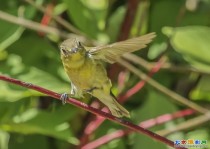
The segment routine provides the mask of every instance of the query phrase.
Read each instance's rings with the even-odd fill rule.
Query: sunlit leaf
[[[99,33],[99,32],[103,30],[105,26],[105,19],[107,11],[108,1],[109,0],[63,0],[63,1],[66,5],[68,8],[67,10],[70,17],[70,18],[77,27],[90,36],[96,39]]]
[[[161,115],[175,112],[177,109],[177,108],[173,103],[168,100],[171,100],[166,98],[168,97],[163,96],[159,93],[151,89],[148,97],[143,105],[141,109],[138,109],[133,112],[133,115],[135,115],[135,120],[136,118],[137,123],[153,118],[154,118]],[[151,140],[148,137],[137,134],[135,134],[133,139],[135,140],[133,146],[134,149],[142,148],[164,148],[164,145],[158,142],[152,142],[151,144]],[[156,126],[154,127],[156,128],[152,128],[153,131],[169,127],[169,124],[164,124],[166,125]],[[170,121],[170,127],[175,127],[175,121]],[[135,99],[138,100],[142,100],[140,99]],[[151,130],[151,128],[149,129]]]
[[[74,116],[75,112],[68,112],[72,110],[75,111],[75,108],[67,106],[64,106],[53,113],[49,113],[35,109],[30,109],[20,114],[14,116],[12,119],[8,119],[8,121],[1,122],[0,127],[2,129],[6,131],[12,132],[16,132],[24,134],[40,134],[54,137],[60,139],[64,140],[70,143],[77,144],[78,140],[74,137],[72,133],[69,125],[66,120],[70,119]],[[64,115],[63,114],[63,113],[69,113]]]
[[[9,139],[10,136],[9,133],[8,133],[4,131],[0,130],[0,148],[2,149],[6,149],[10,148],[8,147]]]
[[[23,81],[37,85],[59,93],[69,92],[71,86],[59,80],[50,74],[36,68],[30,68],[27,73],[21,75],[16,78],[18,78]],[[33,90],[28,89],[14,85],[1,81],[0,90],[1,90],[0,95],[0,100],[7,101],[14,101],[19,100],[26,97],[34,96],[38,96],[43,95],[43,94]]]
[[[209,87],[210,81],[210,76],[206,75],[202,76],[197,85],[195,89],[192,90],[191,94],[190,94],[192,99],[197,100],[205,100],[210,101],[210,85]]]
[[[205,71],[210,72],[210,61],[209,57],[210,53],[209,46],[210,48],[210,29],[209,27],[201,26],[187,26],[189,27],[185,27],[173,28],[167,27],[163,28],[163,33],[167,35],[170,39],[171,44],[175,50],[181,54],[185,59],[187,61],[193,66],[198,69]]]

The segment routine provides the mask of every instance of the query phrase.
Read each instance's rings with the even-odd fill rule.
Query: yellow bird
[[[126,53],[133,52],[146,47],[147,44],[150,43],[155,36],[155,33],[150,33],[143,36],[138,37],[119,42],[114,43],[109,45],[93,47],[85,47],[81,42],[74,38],[68,39],[61,43],[60,47],[61,59],[65,70],[71,82],[71,91],[70,96],[76,96],[83,97],[83,95],[87,93],[99,99],[102,103],[108,107],[112,114],[117,117],[130,117],[129,112],[117,102],[116,98],[112,95],[111,90],[112,84],[109,78],[108,78],[106,70],[102,63],[104,61],[110,63],[114,63],[121,56]],[[67,94],[64,93],[61,97],[64,103],[67,98]]]

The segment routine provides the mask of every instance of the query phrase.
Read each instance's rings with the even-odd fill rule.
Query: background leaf
[[[109,0],[101,0],[100,2],[96,0],[97,1],[89,0],[63,0],[63,1],[66,5],[68,9],[67,8],[68,13],[72,20],[78,28],[82,30],[83,32],[87,33],[90,37],[97,38],[102,30],[104,29],[105,25],[105,18],[107,13],[108,1]]]
[[[163,31],[166,35],[170,37],[171,43],[174,49],[178,52],[193,66],[198,69],[200,69],[209,72],[210,70],[210,66],[209,68],[210,63],[209,54],[210,56],[210,51],[209,49],[210,45],[209,40],[210,42],[210,35],[209,37],[210,32],[210,28],[202,26],[187,26],[189,27],[171,28],[164,28]]]

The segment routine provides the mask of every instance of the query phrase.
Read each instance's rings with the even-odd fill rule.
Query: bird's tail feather
[[[93,96],[97,97],[100,101],[108,107],[112,114],[113,115],[117,117],[122,117],[124,116],[130,118],[130,114],[129,113],[124,107],[119,104],[115,98],[110,95],[105,94],[103,91],[99,90],[94,90],[93,92]]]
[[[109,110],[111,111],[112,115],[116,116],[117,117],[123,117],[124,116],[130,118],[130,115],[128,111],[122,106],[113,98],[114,105],[113,106],[109,106]]]

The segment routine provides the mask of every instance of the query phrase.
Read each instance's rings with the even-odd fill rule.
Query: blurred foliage
[[[210,32],[210,28],[209,27],[197,26],[192,26],[188,27],[183,27],[172,29],[174,28],[169,28],[167,27],[163,28],[163,30],[170,38],[171,44],[175,50],[181,54],[187,62],[199,70],[204,70],[202,71],[210,72],[210,60],[209,58],[210,52],[208,48],[210,45],[209,40],[210,42],[210,35],[209,37]]]
[[[148,48],[136,53],[143,58],[149,61],[156,61],[163,53],[169,60],[168,62],[176,66],[182,66],[196,69],[198,72],[191,72],[183,73],[166,70],[158,72],[153,78],[168,88],[183,95],[208,108],[210,107],[210,47],[210,0],[147,0],[139,3],[130,33],[130,37],[151,32],[157,32],[157,37]],[[64,106],[59,102],[38,92],[10,84],[6,82],[0,81],[0,149],[18,149],[22,148],[57,149],[74,148],[79,142],[79,138],[86,124],[87,119],[90,115],[86,112],[82,110],[69,105]],[[62,37],[49,35],[7,22],[0,19],[0,74],[7,75],[60,93],[69,92],[70,88],[69,81],[63,69],[60,59],[58,45],[63,40]],[[36,4],[46,7],[50,4],[53,5],[52,13],[60,16],[69,22],[83,33],[90,39],[103,43],[116,42],[121,33],[121,27],[126,13],[128,1],[122,0],[35,0]],[[145,85],[143,89],[133,96],[125,105],[131,112],[132,120],[136,123],[167,113],[171,113],[180,110],[184,107],[173,102],[147,85]],[[142,148],[146,149],[149,148],[164,149],[168,148],[164,144],[154,141],[147,137],[137,134],[133,134],[129,136],[115,140],[100,147],[101,149],[116,148],[120,148],[124,149],[129,148],[137,149]],[[0,10],[5,12],[37,22],[41,22],[43,18],[44,14],[26,2],[19,0],[1,0]],[[177,132],[168,136],[173,140],[193,138],[191,139],[202,139],[207,140],[210,144],[210,125],[207,124],[195,129]],[[91,137],[93,140],[123,127],[106,120]],[[182,119],[172,121],[160,126],[153,127],[152,130],[154,131],[166,128],[174,128],[177,124],[187,119],[181,118]],[[131,74],[124,88],[124,92],[130,88],[139,81],[137,77]],[[63,31],[70,32],[53,19],[47,25],[55,27]],[[114,86],[114,90],[117,90],[117,83],[113,82]],[[112,67],[119,67],[115,65]]]

